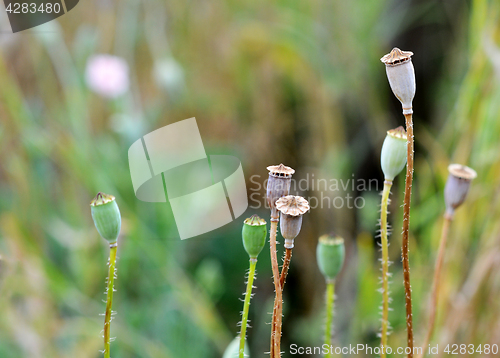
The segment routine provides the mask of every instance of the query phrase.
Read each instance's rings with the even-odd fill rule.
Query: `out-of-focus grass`
[[[441,189],[446,177],[445,167],[448,161],[466,163],[478,171],[478,178],[474,182],[465,207],[459,210],[453,224],[447,254],[445,276],[442,289],[444,296],[441,301],[436,342],[447,343],[499,344],[500,322],[498,318],[498,300],[494,299],[499,289],[498,267],[500,263],[499,238],[499,163],[500,115],[499,56],[498,47],[500,31],[499,23],[500,9],[498,2],[474,1],[471,7],[467,53],[467,70],[462,78],[456,97],[448,113],[440,111],[443,116],[442,130],[433,137],[431,133],[422,134],[423,144],[430,150],[426,163],[421,163],[421,173],[419,181],[415,187],[422,203],[414,213],[417,220],[415,228],[418,241],[415,248],[415,263],[422,268],[414,277],[425,293],[427,286],[426,277],[430,277],[433,267],[425,264],[437,249],[441,219],[436,220],[429,212],[435,211],[433,204],[435,200],[434,187]],[[423,299],[419,307],[425,307]]]
[[[450,233],[435,343],[500,343],[499,213],[500,65],[500,5],[494,1],[472,1],[469,5],[411,1],[330,2],[284,1],[171,2],[127,0],[80,4],[57,22],[19,35],[0,34],[0,357],[97,357],[102,346],[102,319],[107,249],[91,223],[89,202],[98,190],[116,195],[123,217],[123,233],[120,239],[117,290],[114,307],[118,312],[112,327],[114,357],[218,357],[236,332],[247,257],[241,245],[239,221],[202,238],[179,242],[169,206],[139,202],[134,196],[127,165],[127,147],[146,132],[195,115],[209,154],[230,153],[241,159],[248,180],[253,173],[266,178],[265,166],[282,162],[297,169],[297,178],[305,177],[382,179],[377,158],[386,130],[404,124],[398,103],[392,96],[379,58],[395,45],[413,51],[418,83],[415,110],[416,164],[410,246],[417,346],[423,338],[427,301],[444,209],[442,193],[450,161],[469,165],[479,172],[466,203],[458,212]],[[334,229],[347,239],[347,262],[338,284],[335,344],[378,343],[379,267],[376,242],[377,192],[359,193],[348,191],[326,195],[364,194],[366,205],[362,210],[317,208],[307,215],[295,250],[285,296],[284,344],[320,345],[324,283],[314,259],[317,236]],[[131,91],[123,98],[108,102],[89,92],[82,78],[88,56],[97,53],[111,53],[124,57],[131,67]],[[403,178],[393,188],[390,222],[395,230],[390,239],[393,277],[390,345],[404,346],[404,303],[399,254]],[[262,255],[250,317],[249,342],[253,357],[268,351],[272,287],[268,258]],[[174,60],[177,66],[165,82],[152,75],[155,65]],[[264,191],[248,181],[249,193],[256,191],[262,204]],[[301,193],[306,196],[320,195],[312,190]]]

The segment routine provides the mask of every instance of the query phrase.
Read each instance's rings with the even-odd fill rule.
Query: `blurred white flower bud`
[[[381,58],[381,60],[386,66],[386,72],[392,91],[402,104],[403,110],[403,114],[409,114],[413,113],[412,107],[412,103],[416,90],[416,85],[414,68],[411,60],[412,52],[406,51],[402,51],[395,47],[390,53]]]
[[[183,88],[184,84],[184,73],[183,69],[179,63],[172,58],[166,58],[155,63],[153,71],[153,77],[156,83],[160,88],[169,92],[174,92],[178,91]]]
[[[227,347],[224,353],[222,358],[238,358],[239,356],[239,350],[240,336],[236,336]],[[248,345],[245,341],[244,352],[245,357],[249,357],[250,355]]]
[[[88,87],[94,92],[106,98],[115,98],[125,93],[129,88],[129,69],[128,65],[124,59],[116,56],[108,55],[95,55],[89,59],[87,63],[85,76]]]

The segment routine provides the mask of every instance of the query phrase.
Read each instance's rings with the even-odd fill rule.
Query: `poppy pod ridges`
[[[280,230],[282,235],[285,240],[284,247],[290,249],[294,247],[294,240],[300,232],[302,223],[302,215],[306,213],[310,208],[308,201],[302,197],[298,196],[289,195],[276,200],[276,208],[281,212],[280,223]]]
[[[256,259],[264,247],[267,235],[267,224],[265,220],[256,215],[254,215],[245,220],[242,230],[242,238],[244,247],[250,258]]]
[[[101,237],[111,243],[116,242],[121,228],[121,217],[119,209],[114,196],[100,192],[99,192],[90,204],[91,208],[91,213],[95,226]]]
[[[444,193],[447,215],[453,216],[456,209],[461,205],[462,205],[466,198],[469,190],[471,181],[477,177],[477,173],[472,168],[458,164],[452,164],[448,166],[449,175],[445,187]]]
[[[407,160],[407,137],[406,132],[402,126],[388,131],[381,150],[381,165],[385,180],[393,181],[396,176],[402,171],[406,164]]]
[[[271,210],[271,216],[274,220],[278,218],[278,212],[275,204],[278,199],[289,194],[291,184],[291,180],[292,176],[295,172],[295,170],[282,164],[266,167],[269,172],[269,176],[267,186],[267,198],[268,204]]]
[[[382,57],[381,60],[386,66],[386,73],[392,90],[395,96],[399,99],[402,104],[403,110],[403,114],[409,114],[413,113],[412,107],[412,103],[416,90],[416,85],[414,68],[411,60],[412,52],[408,51],[403,51],[398,48],[393,48],[391,52]]]

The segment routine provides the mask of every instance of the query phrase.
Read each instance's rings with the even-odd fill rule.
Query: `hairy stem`
[[[104,358],[110,358],[110,327],[112,311],[112,305],[114,288],[115,268],[116,260],[117,242],[110,244],[109,270],[108,278],[107,291],[107,299],[105,316],[104,329]]]
[[[405,114],[407,137],[407,164],[405,188],[404,203],[403,229],[402,238],[402,254],[405,295],[407,334],[407,345],[409,348],[408,358],[413,358],[413,345],[414,347],[413,336],[412,309],[410,275],[409,258],[408,254],[409,250],[409,235],[410,213],[411,191],[413,178],[414,156],[414,146],[412,114]]]
[[[334,298],[334,294],[335,280],[328,280],[326,290],[326,315],[325,332],[325,336],[324,343],[327,347],[331,347],[331,340],[332,330],[333,316]],[[324,357],[331,357],[331,349],[328,349],[328,353]]]
[[[275,298],[273,312],[271,336],[271,340],[270,355],[271,358],[280,358],[280,339],[282,337],[277,335],[277,326],[280,322],[278,318],[278,312],[281,312],[282,300],[282,293],[280,281],[280,276],[276,248],[276,235],[278,222],[279,218],[271,218],[270,241],[270,247],[271,263],[272,267],[273,277],[275,288]]]
[[[249,273],[246,290],[243,310],[242,317],[240,336],[239,358],[244,358],[244,349],[246,337],[246,333],[248,318],[249,309],[252,292],[254,278],[255,276],[255,271],[257,260],[256,258],[250,258],[250,264]]]
[[[437,307],[440,276],[443,262],[448,234],[450,225],[453,219],[451,215],[445,213],[438,255],[436,260],[430,302],[429,320],[426,337],[423,347],[423,352],[425,352],[426,348],[431,340],[434,329]],[[423,357],[424,353],[420,356]]]
[[[276,305],[274,305],[273,310],[272,320],[271,325],[271,341],[270,358],[274,358],[274,350],[275,336],[274,336],[276,328],[276,316],[277,312]]]
[[[283,307],[282,300],[280,305],[275,305],[275,309],[273,311],[273,315],[276,319],[273,319],[273,325],[275,333],[275,337],[278,337],[277,339],[275,338],[275,346],[277,346],[277,353],[275,350],[275,356],[280,358],[280,345],[281,341],[282,321],[282,311]],[[284,286],[291,260],[292,254],[292,249],[286,247],[283,266],[281,272],[280,279],[281,295],[281,299],[283,294]]]
[[[280,283],[282,292],[283,292],[284,286],[285,283],[292,255],[292,249],[286,249],[284,260],[284,263],[281,272],[280,279]],[[275,306],[273,309],[272,330],[274,333],[276,329],[276,322],[275,318],[277,317],[278,313]],[[273,354],[271,357],[274,356],[274,351]]]
[[[282,291],[283,291],[287,275],[291,260],[292,254],[292,249],[288,248],[286,248],[286,252],[285,253],[283,266],[281,272],[280,279],[280,283]]]
[[[381,358],[386,358],[385,349],[387,346],[387,340],[389,321],[388,322],[389,302],[389,288],[388,290],[389,282],[388,281],[389,273],[388,237],[387,222],[388,204],[390,192],[392,185],[392,181],[385,180],[382,194],[381,211],[381,235],[382,257],[382,297],[383,300],[382,305],[382,316],[381,339]]]

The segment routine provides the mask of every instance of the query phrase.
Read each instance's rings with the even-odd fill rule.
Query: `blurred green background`
[[[416,151],[410,234],[410,252],[416,345],[422,344],[427,318],[427,303],[444,210],[443,191],[449,162],[467,164],[478,172],[465,205],[459,209],[450,232],[441,289],[440,307],[433,343],[500,344],[500,48],[500,4],[497,0],[251,1],[82,0],[75,9],[52,23],[12,35],[2,7],[0,16],[0,357],[99,357],[103,345],[101,335],[108,248],[93,226],[89,204],[98,190],[115,195],[122,213],[123,226],[118,253],[116,292],[113,309],[119,312],[111,325],[113,357],[220,357],[228,343],[237,334],[248,260],[241,243],[242,220],[255,212],[268,220],[261,183],[267,178],[266,166],[283,162],[296,170],[296,178],[321,178],[343,180],[378,180],[378,186],[362,192],[350,188],[326,195],[362,197],[365,204],[362,209],[317,207],[305,216],[303,228],[297,242],[285,291],[283,342],[284,357],[290,356],[289,345],[316,346],[322,344],[325,282],[316,266],[315,251],[318,236],[334,230],[346,239],[347,259],[337,285],[334,344],[341,346],[358,343],[378,346],[380,296],[377,226],[382,175],[378,158],[386,130],[405,124],[400,105],[391,92],[380,58],[395,46],[413,51],[417,82],[414,112]],[[135,198],[129,173],[127,151],[132,142],[154,129],[195,116],[208,154],[233,154],[241,160],[252,199],[247,213],[222,229],[180,242],[169,205],[140,202]],[[392,280],[391,347],[405,346],[405,319],[400,252],[404,175],[394,183],[389,221],[394,228],[390,247]],[[259,259],[248,335],[251,357],[262,357],[269,349],[270,313],[274,295],[267,247]],[[111,54],[125,59],[130,69],[130,90],[110,101],[89,90],[85,80],[86,63],[94,54]],[[295,191],[306,197],[320,197],[321,193],[312,189]]]

